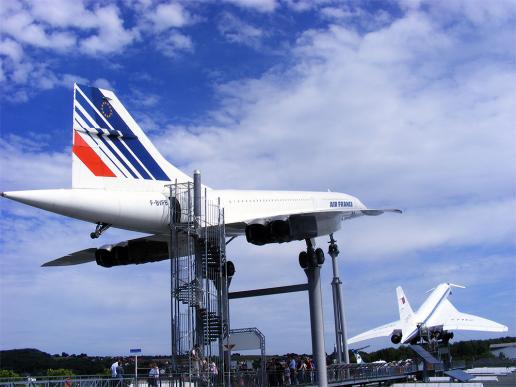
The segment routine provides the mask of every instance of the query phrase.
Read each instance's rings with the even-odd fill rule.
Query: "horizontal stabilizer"
[[[95,254],[96,248],[90,248],[83,250],[69,254],[60,258],[42,264],[42,267],[65,266],[77,265],[90,262],[95,261]]]

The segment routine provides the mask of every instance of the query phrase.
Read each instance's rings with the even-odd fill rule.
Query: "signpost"
[[[141,354],[142,350],[139,348],[134,348],[130,349],[130,354],[134,354],[135,358],[135,375],[136,387],[138,384],[138,364],[137,360],[138,358],[138,354]]]

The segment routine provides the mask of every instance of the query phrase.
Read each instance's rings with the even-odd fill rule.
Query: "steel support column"
[[[336,259],[339,254],[338,246],[336,244],[332,234],[330,234],[330,244],[328,253],[332,257],[333,279],[331,284],[332,286],[333,306],[334,312],[335,330],[337,353],[337,363],[341,364],[342,363],[349,364],[349,355],[347,343],[347,336],[345,320],[345,314],[342,301],[341,286],[342,282],[340,280],[338,267]]]
[[[307,264],[304,268],[308,281],[309,304],[311,329],[312,349],[313,355],[316,365],[316,369],[318,377],[318,385],[324,387],[328,386],[327,379],[326,357],[324,341],[324,331],[321,287],[320,278],[320,271],[324,258],[318,260],[310,239],[306,239],[307,249]]]

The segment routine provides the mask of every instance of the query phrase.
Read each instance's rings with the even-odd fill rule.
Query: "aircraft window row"
[[[229,200],[229,203],[247,203],[266,202],[292,202],[305,201],[309,199],[249,199],[247,200]]]

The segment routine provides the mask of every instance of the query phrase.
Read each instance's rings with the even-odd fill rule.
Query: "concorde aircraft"
[[[378,327],[355,336],[348,340],[348,345],[358,342],[378,337],[390,336],[393,344],[400,344],[414,343],[422,339],[426,340],[431,339],[441,340],[446,343],[454,336],[452,330],[465,330],[499,332],[504,332],[508,330],[506,326],[484,318],[460,312],[454,307],[448,299],[453,287],[464,288],[464,286],[447,283],[442,283],[435,288],[417,311],[413,311],[401,286],[396,288],[397,299],[399,310],[400,320]]]
[[[98,88],[74,84],[72,168],[72,189],[37,190],[2,192],[1,196],[38,208],[96,224],[92,237],[99,237],[109,226],[151,234],[146,237],[124,241],[118,244],[82,250],[47,263],[43,266],[71,265],[95,261],[103,267],[151,262],[168,259],[168,238],[170,217],[168,184],[189,182],[193,180],[163,158],[113,92]],[[322,254],[322,250],[312,248],[310,241],[316,237],[333,233],[339,229],[342,221],[364,215],[374,216],[387,212],[402,212],[396,209],[369,209],[357,198],[348,194],[331,192],[215,190],[204,186],[208,200],[219,200],[225,211],[226,236],[245,235],[248,242],[257,245],[306,240],[308,254]],[[187,203],[177,203],[180,208]]]

